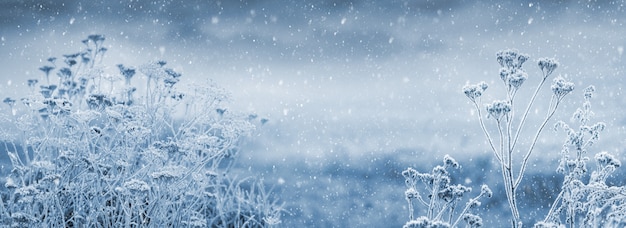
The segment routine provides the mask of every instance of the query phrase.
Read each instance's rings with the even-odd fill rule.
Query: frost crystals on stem
[[[486,89],[486,83],[483,87],[476,85],[463,87],[463,91],[473,104],[478,114],[479,123],[484,134],[487,139],[495,157],[500,164],[506,194],[513,218],[512,227],[521,227],[522,223],[518,208],[516,191],[522,179],[530,157],[541,132],[554,114],[563,98],[574,89],[573,84],[558,76],[552,86],[553,93],[550,105],[546,116],[539,126],[529,145],[527,152],[523,155],[522,159],[514,162],[514,154],[521,133],[530,110],[535,101],[541,87],[558,66],[557,61],[553,59],[541,58],[538,63],[543,75],[529,100],[527,105],[520,116],[516,104],[516,96],[519,89],[525,84],[529,77],[522,65],[531,57],[514,49],[497,52],[496,59],[501,68],[499,72],[500,78],[503,82],[506,90],[505,98],[485,105],[487,116],[492,118],[496,121],[495,131],[499,139],[497,145],[485,123],[479,98]],[[515,165],[520,169],[518,173],[513,172]],[[517,128],[513,124],[517,122]]]

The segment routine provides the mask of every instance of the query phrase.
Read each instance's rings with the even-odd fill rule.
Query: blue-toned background
[[[500,224],[494,214],[509,212],[502,192],[497,192],[500,174],[491,157],[471,105],[461,91],[464,84],[485,81],[490,85],[485,102],[502,96],[495,54],[499,49],[516,48],[532,57],[526,68],[530,77],[519,96],[523,104],[541,74],[535,63],[538,57],[555,57],[561,64],[556,72],[575,82],[577,88],[554,118],[567,120],[582,101],[580,90],[593,83],[598,91],[593,101],[596,121],[605,121],[608,126],[591,152],[609,151],[623,160],[626,144],[623,85],[625,76],[626,17],[624,1],[456,1],[452,0],[356,1],[31,1],[3,0],[0,5],[0,97],[21,97],[27,92],[26,79],[43,77],[38,69],[48,57],[75,52],[82,48],[81,40],[91,33],[105,34],[108,50],[104,63],[112,68],[117,64],[137,65],[162,58],[184,75],[183,83],[203,83],[209,78],[232,93],[232,110],[255,113],[270,120],[245,141],[239,159],[240,176],[259,176],[280,196],[288,211],[283,216],[284,226],[351,227],[401,226],[408,219],[403,180],[398,174],[409,165],[426,172],[448,152],[463,165],[456,181],[477,186],[484,182],[491,184],[497,196],[483,206],[487,224]],[[545,131],[532,158],[535,162],[520,193],[524,217],[533,222],[542,216],[551,201],[545,199],[558,190],[560,175],[554,172],[564,132]],[[528,138],[546,111],[550,92],[547,86],[531,114],[527,134]],[[3,105],[1,111],[10,111]]]

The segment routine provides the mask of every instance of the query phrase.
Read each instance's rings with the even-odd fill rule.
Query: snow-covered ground
[[[38,69],[48,57],[74,52],[83,46],[79,41],[89,34],[97,33],[106,35],[109,50],[105,59],[106,65],[138,65],[162,58],[185,75],[182,83],[200,83],[210,79],[232,92],[232,110],[255,113],[270,120],[243,144],[239,162],[242,176],[259,174],[270,186],[274,184],[289,211],[284,216],[285,224],[327,227],[401,225],[408,219],[402,179],[399,173],[410,164],[424,171],[441,160],[444,154],[452,154],[464,167],[460,174],[476,185],[491,172],[498,178],[497,169],[480,171],[480,164],[491,164],[491,157],[471,105],[461,91],[463,84],[485,81],[491,85],[485,102],[502,96],[495,53],[500,49],[515,48],[532,56],[526,68],[530,76],[520,97],[529,95],[540,74],[535,64],[539,57],[554,57],[561,63],[556,72],[573,81],[578,89],[568,97],[555,118],[567,120],[581,102],[580,90],[592,83],[598,90],[593,105],[596,121],[605,121],[608,126],[595,149],[608,151],[623,159],[626,146],[626,117],[623,112],[626,102],[622,89],[625,77],[626,15],[624,1],[570,1],[558,3],[551,1],[523,1],[519,2],[473,1],[263,1],[125,1],[121,3],[98,3],[74,1],[5,1],[0,4],[0,87],[3,96],[19,97],[24,94],[26,79],[42,77]],[[558,151],[565,134],[545,131],[535,157],[546,177],[553,177]],[[544,96],[531,113],[529,128],[546,114],[547,102]],[[528,203],[529,217],[543,216],[531,207],[548,207]],[[549,89],[545,87],[541,94],[549,95]],[[493,207],[487,211],[506,211]]]

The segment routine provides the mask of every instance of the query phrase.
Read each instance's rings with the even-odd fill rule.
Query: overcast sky
[[[473,116],[469,116],[471,107],[459,89],[466,83],[484,80],[496,86],[498,67],[494,57],[497,50],[516,48],[531,55],[534,61],[540,57],[555,57],[562,63],[557,72],[573,80],[581,89],[589,84],[597,84],[602,101],[597,105],[611,111],[597,113],[616,125],[613,131],[622,145],[625,119],[619,110],[626,105],[622,93],[624,70],[623,51],[626,44],[626,18],[623,2],[517,1],[510,3],[495,1],[411,0],[399,1],[144,1],[10,1],[0,1],[0,88],[5,96],[20,95],[26,79],[42,77],[37,68],[49,57],[78,51],[83,46],[79,41],[94,33],[105,34],[109,50],[104,63],[110,66],[120,63],[136,66],[157,59],[165,59],[188,79],[187,83],[201,82],[209,77],[233,93],[235,109],[270,117],[271,137],[278,142],[263,148],[309,154],[328,151],[340,145],[355,150],[391,151],[395,148],[423,148],[427,150],[454,150],[478,129],[456,130],[464,125],[477,127]],[[533,61],[527,68],[531,77],[539,73]],[[567,117],[576,106],[572,105],[563,111],[562,117]],[[571,102],[580,101],[577,94]]]

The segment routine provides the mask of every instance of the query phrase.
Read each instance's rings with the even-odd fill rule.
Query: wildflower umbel
[[[514,72],[513,72],[508,76],[508,80],[507,84],[508,84],[514,88],[517,89],[525,82],[528,77],[528,75],[526,72],[519,70]]]
[[[467,85],[463,87],[463,91],[464,93],[470,100],[475,101],[476,99],[481,97],[488,87],[487,83],[485,83],[484,81],[474,85]]]
[[[134,75],[135,75],[136,71],[133,67],[127,67],[122,64],[118,64],[117,66],[120,71],[120,72],[125,79],[125,81],[126,85],[130,85],[130,81]]]
[[[543,73],[545,78],[552,74],[559,64],[555,59],[551,58],[540,58],[538,62],[538,65]]]
[[[574,83],[566,81],[564,78],[559,76],[560,77],[555,78],[551,87],[552,90],[554,94],[559,99],[570,93],[570,92],[574,90]]]
[[[458,168],[459,168],[459,165],[457,161],[456,163],[456,160],[450,156],[449,155],[445,155],[444,158],[444,163],[447,167]]]
[[[482,185],[481,188],[481,195],[489,197],[493,196],[491,195],[493,194],[491,189],[486,185]]]
[[[470,226],[468,227],[482,227],[483,223],[482,222],[482,218],[476,215],[472,214],[466,214],[463,216],[463,220]]]
[[[10,106],[11,107],[13,107],[16,101],[16,100],[9,97],[8,97],[4,99],[3,102],[4,103]]]
[[[519,51],[515,49],[510,49],[506,50],[500,51],[496,53],[497,60],[501,67],[512,68],[521,68],[524,63],[530,58],[528,54],[519,53]]]
[[[507,101],[497,100],[492,103],[493,104],[488,104],[486,105],[486,109],[490,117],[492,117],[497,120],[499,121],[503,118],[502,117],[509,113],[511,110],[511,106]]]
[[[618,160],[612,155],[605,151],[602,152],[597,154],[594,157],[598,163],[599,166],[611,166],[616,167],[616,168],[621,166],[621,162]]]

